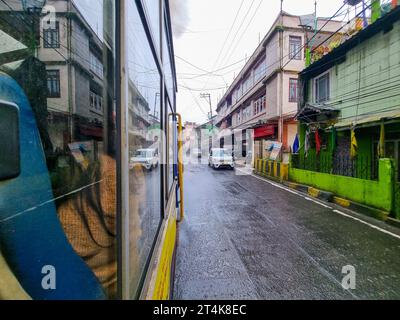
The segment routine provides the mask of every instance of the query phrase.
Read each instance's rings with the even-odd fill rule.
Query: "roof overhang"
[[[304,123],[327,122],[331,121],[335,119],[339,116],[340,110],[331,107],[320,105],[307,104],[296,114],[295,119],[304,122]]]
[[[400,110],[394,110],[378,113],[380,114],[369,114],[356,117],[349,118],[343,121],[337,122],[333,127],[339,130],[346,130],[353,127],[362,128],[371,127],[376,126],[382,123],[382,120],[385,123],[396,122],[400,121]]]

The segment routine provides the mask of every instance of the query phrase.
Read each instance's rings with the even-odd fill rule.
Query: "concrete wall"
[[[270,39],[267,44],[266,49],[265,48],[266,52],[267,78],[268,77],[276,70],[280,67],[279,60],[280,55],[279,44],[279,33],[275,33]]]
[[[57,22],[59,22],[60,42],[60,48],[44,48],[44,41],[43,30],[41,27],[41,32],[40,47],[38,50],[38,56],[40,60],[47,63],[50,62],[64,62],[68,57],[68,42],[67,23],[67,19],[61,16],[57,16]]]
[[[62,112],[69,112],[68,95],[68,69],[67,65],[51,65],[46,67],[47,70],[59,70],[60,72],[60,86],[61,94],[60,98],[49,98],[47,99],[48,103],[48,107],[50,110]]]
[[[78,68],[74,68],[75,90],[76,114],[80,116],[88,118],[89,120],[93,118],[93,114],[90,110],[90,80],[87,74],[82,71]]]
[[[387,159],[381,159],[379,165],[379,180],[377,181],[359,179],[348,177],[321,173],[291,168],[289,170],[289,180],[294,182],[311,186],[316,188],[335,193],[337,195],[356,202],[370,206],[390,212],[393,208],[393,166],[391,160]]]
[[[90,66],[90,60],[89,37],[87,31],[79,24],[73,19],[72,28],[72,33],[73,35],[71,39],[72,45],[72,53],[73,59],[83,66],[85,69],[89,70]]]
[[[266,113],[267,119],[273,118],[279,116],[278,105],[278,81],[279,77],[275,77],[268,82],[266,92],[267,92],[266,97]]]
[[[305,56],[304,49],[301,50],[301,59],[299,60],[290,60],[289,54],[290,42],[290,38],[291,36],[300,37],[302,38],[302,46],[304,45],[306,41],[304,32],[300,31],[295,31],[289,30],[291,31],[285,31],[283,35],[283,65],[286,65],[285,70],[297,71],[298,72],[302,71],[305,67],[305,62],[304,58]]]
[[[292,115],[296,114],[298,110],[298,106],[297,102],[290,102],[289,99],[289,88],[290,80],[291,78],[296,79],[298,79],[298,74],[284,72],[283,77],[283,114],[284,116],[288,115]]]

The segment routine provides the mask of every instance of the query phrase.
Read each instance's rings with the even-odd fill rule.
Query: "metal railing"
[[[293,154],[291,158],[291,164],[292,168],[337,175],[369,180],[378,180],[378,159],[374,159],[370,156],[359,155],[356,159],[351,159],[350,156],[334,155],[327,153],[317,155],[310,155],[306,156],[297,154]]]

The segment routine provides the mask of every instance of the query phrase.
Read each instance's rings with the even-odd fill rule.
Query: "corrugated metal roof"
[[[380,113],[376,113],[367,115],[363,115],[356,117],[349,118],[343,121],[338,120],[340,121],[338,123],[333,126],[336,128],[345,128],[355,126],[353,125],[359,126],[367,124],[371,124],[371,126],[377,125],[377,121],[379,123],[383,120],[391,120],[395,119],[400,118],[400,107],[399,105],[399,109]]]

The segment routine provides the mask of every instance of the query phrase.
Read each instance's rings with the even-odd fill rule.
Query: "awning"
[[[363,127],[374,126],[379,125],[380,122],[385,121],[389,121],[397,119],[400,119],[400,106],[399,109],[390,111],[382,112],[377,111],[372,114],[362,115],[343,120],[343,121],[339,120],[339,122],[334,125],[335,128],[342,129],[350,128],[354,126]]]
[[[311,104],[307,104],[296,114],[295,119],[306,123],[323,122],[329,121],[338,117],[340,110],[330,107],[322,105]]]

